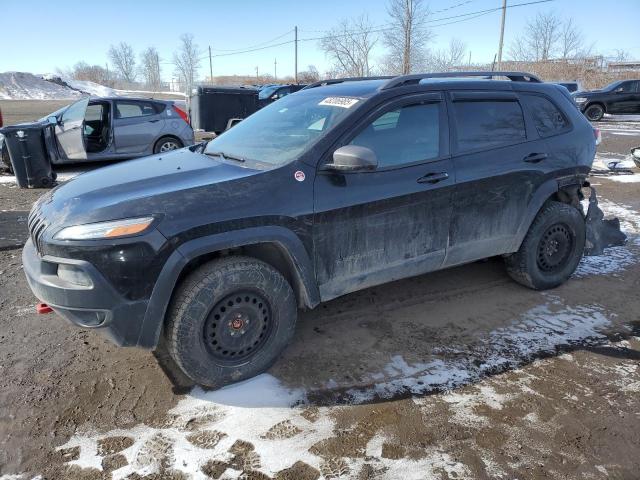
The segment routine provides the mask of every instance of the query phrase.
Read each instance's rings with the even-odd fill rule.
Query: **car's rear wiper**
[[[226,153],[219,151],[221,152],[204,152],[206,155],[211,156],[216,156],[220,157],[224,160],[233,160],[235,161],[244,163],[246,160],[243,158],[231,155],[225,154]]]

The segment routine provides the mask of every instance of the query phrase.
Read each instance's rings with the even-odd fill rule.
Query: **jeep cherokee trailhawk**
[[[338,296],[386,282],[502,254],[508,272],[517,282],[534,289],[549,289],[564,283],[576,269],[585,248],[585,219],[580,205],[581,189],[594,159],[596,144],[593,130],[563,87],[542,82],[531,74],[512,72],[461,72],[381,78],[331,80],[315,83],[266,107],[210,142],[91,171],[44,195],[34,206],[29,218],[30,239],[23,250],[24,271],[36,296],[74,324],[106,332],[117,344],[155,349],[162,343],[181,370],[196,383],[215,387],[256,375],[271,365],[292,337],[298,309],[309,309]]]

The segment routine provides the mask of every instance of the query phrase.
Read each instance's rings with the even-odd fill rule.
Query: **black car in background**
[[[576,103],[585,116],[591,121],[597,121],[601,120],[605,113],[612,114],[640,114],[640,80],[624,80],[614,82],[599,90],[579,92],[574,93],[573,96]]]
[[[259,107],[261,108],[285,96],[303,89],[307,85],[301,84],[290,84],[288,85],[274,85],[268,86],[260,90],[258,96]]]

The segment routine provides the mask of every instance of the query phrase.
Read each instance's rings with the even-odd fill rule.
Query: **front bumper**
[[[80,327],[97,329],[119,346],[137,346],[149,300],[127,300],[119,294],[91,263],[87,261],[56,257],[46,255],[40,258],[30,238],[25,245],[22,254],[23,267],[29,285],[35,296],[41,301],[51,306],[54,311],[67,320]],[[59,264],[74,266],[90,279],[91,286],[84,286],[61,279],[57,273]]]

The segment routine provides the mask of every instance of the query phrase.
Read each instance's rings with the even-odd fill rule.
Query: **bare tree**
[[[177,74],[184,85],[186,94],[190,94],[196,79],[198,71],[201,61],[200,57],[201,53],[198,45],[194,43],[194,38],[192,34],[184,34],[180,36],[181,45],[178,51],[174,52],[173,57],[173,62],[175,66]]]
[[[109,57],[114,66],[117,73],[125,82],[130,83],[135,82],[136,76],[136,64],[135,55],[132,47],[128,43],[122,42],[115,46],[112,44],[108,52]]]
[[[576,27],[571,18],[569,18],[563,23],[560,39],[560,54],[562,59],[576,58],[581,52],[582,46],[584,42],[584,39],[581,31]]]
[[[426,58],[426,66],[429,71],[436,72],[442,72],[449,71],[461,65],[466,52],[466,44],[461,40],[457,38],[452,38],[450,41],[447,49],[442,49],[429,53]]]
[[[362,15],[354,19],[344,19],[324,37],[320,41],[320,47],[333,63],[332,69],[336,76],[370,76],[372,69],[370,62],[372,50],[377,41],[373,27],[367,15]]]
[[[300,83],[311,83],[316,82],[320,80],[320,75],[317,68],[313,65],[309,65],[306,70],[298,73],[298,79]]]
[[[613,57],[614,61],[620,62],[624,62],[629,60],[630,55],[629,52],[623,49],[616,49],[615,48]]]
[[[146,85],[150,89],[156,91],[160,89],[161,85],[160,64],[160,58],[157,49],[154,47],[150,47],[142,52],[140,60],[140,69]]]
[[[71,72],[65,72],[66,75],[70,74],[73,79],[78,80],[89,81],[103,85],[107,85],[109,82],[109,72],[104,67],[97,65],[90,65],[83,61],[80,61],[73,66]]]
[[[522,36],[518,37],[511,45],[509,53],[512,59],[518,61],[543,61],[551,59],[554,55],[562,47],[558,45],[563,35],[563,21],[552,12],[545,13],[538,13],[535,18],[528,21]]]
[[[429,10],[422,0],[390,0],[387,9],[388,13],[391,18],[391,28],[384,33],[384,42],[388,49],[385,65],[385,70],[392,74],[405,74],[424,69],[426,64],[426,55],[428,44],[434,37],[433,33],[427,28],[427,22],[429,15]]]

